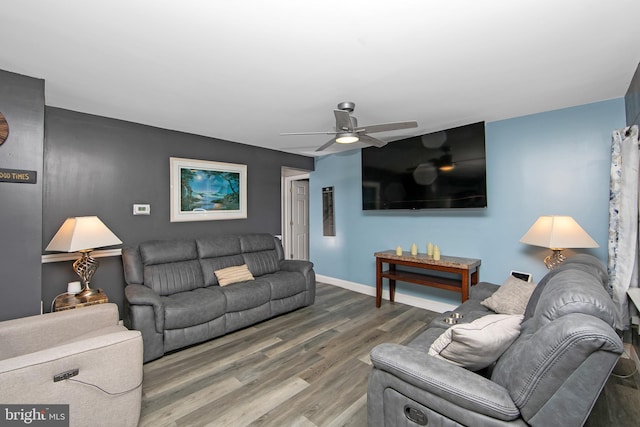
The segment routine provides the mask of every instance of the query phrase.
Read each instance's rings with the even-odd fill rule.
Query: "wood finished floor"
[[[257,325],[163,357],[144,366],[143,399],[140,426],[366,426],[366,384],[371,367],[368,354],[375,345],[384,342],[405,343],[425,329],[436,313],[397,303],[384,302],[380,309],[375,308],[374,298],[329,285],[318,283],[315,305],[261,323]],[[589,427],[638,425],[640,418],[640,375],[636,374],[628,379],[610,379],[587,423]]]

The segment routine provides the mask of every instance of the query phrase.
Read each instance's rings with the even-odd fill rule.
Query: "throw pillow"
[[[537,284],[521,280],[510,275],[509,278],[504,282],[500,288],[489,297],[480,302],[481,304],[499,314],[524,314],[529,300]]]
[[[492,314],[484,316],[470,323],[458,324],[451,327],[435,340],[428,351],[429,355],[440,358],[459,366],[475,371],[486,367],[495,362],[520,334],[520,327],[523,316],[519,315]]]
[[[250,280],[254,280],[253,276],[249,270],[246,264],[242,264],[244,265],[224,268],[219,270],[215,270],[214,272],[219,282],[220,286],[225,286],[234,283]]]

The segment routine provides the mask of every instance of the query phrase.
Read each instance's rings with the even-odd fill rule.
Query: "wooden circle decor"
[[[5,142],[8,137],[9,133],[9,126],[7,121],[3,114],[0,111],[0,145],[1,145]]]

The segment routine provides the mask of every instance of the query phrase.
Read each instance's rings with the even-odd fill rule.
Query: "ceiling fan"
[[[382,132],[403,129],[414,128],[418,126],[416,121],[399,122],[364,126],[358,126],[356,117],[349,115],[355,109],[355,103],[351,102],[340,102],[334,112],[336,120],[335,131],[305,132],[281,133],[281,135],[304,135],[325,134],[330,135],[335,134],[335,137],[314,151],[323,151],[334,143],[340,143],[345,144],[354,143],[359,141],[377,147],[382,147],[388,143],[368,135],[370,133]]]

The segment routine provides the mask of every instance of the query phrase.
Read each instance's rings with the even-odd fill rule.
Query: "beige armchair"
[[[143,370],[142,365],[143,346],[140,332],[128,330],[120,325],[117,305],[110,303],[0,322],[0,404],[69,404],[69,426],[137,426],[140,414]]]

